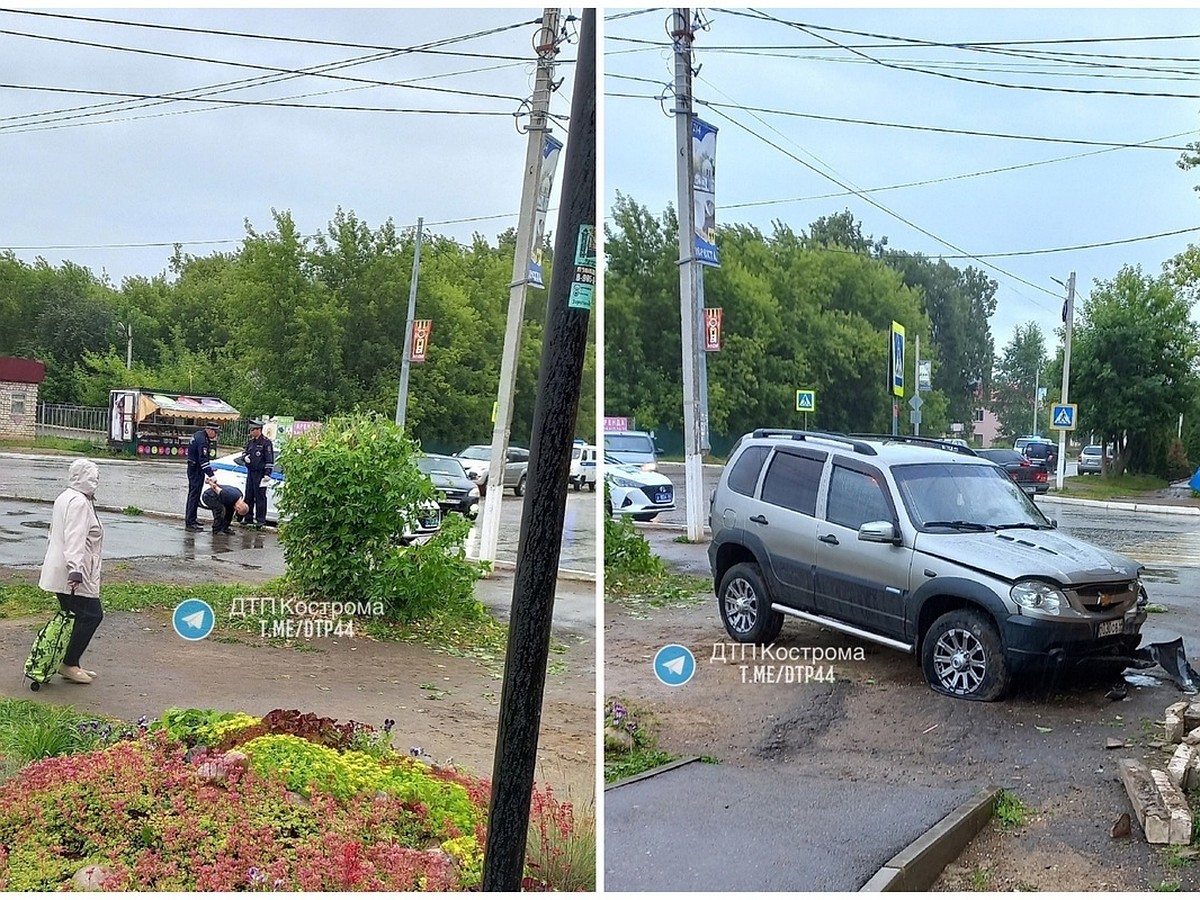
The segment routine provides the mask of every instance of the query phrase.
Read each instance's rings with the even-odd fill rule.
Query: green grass
[[[94,443],[90,441],[56,437],[37,437],[35,438],[8,438],[0,439],[0,450],[44,451],[50,453],[63,453],[92,456],[99,455],[116,457],[129,455],[121,451],[111,451],[104,442]]]
[[[970,882],[972,890],[977,891],[986,891],[991,875],[989,870],[978,868],[971,872],[970,877]]]
[[[0,756],[4,757],[0,776],[6,777],[30,762],[48,757],[64,755],[86,750],[95,745],[97,738],[94,732],[85,733],[79,726],[84,722],[105,722],[117,726],[121,724],[116,720],[80,713],[69,706],[55,706],[33,701],[0,698]]]
[[[214,610],[218,621],[214,637],[236,640],[236,636],[248,634],[261,639],[262,625],[259,616],[229,619],[233,599],[237,597],[287,597],[285,580],[277,579],[262,585],[224,584],[196,584],[192,585],[140,584],[105,581],[102,588],[102,601],[106,610],[136,612],[147,610],[170,611],[181,601],[194,597],[206,601]],[[506,650],[508,631],[506,626],[485,613],[482,618],[465,619],[458,615],[435,613],[418,622],[395,623],[377,619],[353,619],[355,636],[393,642],[421,643],[445,654],[488,661],[502,658]],[[57,608],[57,603],[51,595],[29,582],[0,582],[0,619],[50,616]],[[267,639],[270,644],[287,644],[279,639]],[[266,616],[268,636],[273,619]],[[286,617],[280,612],[273,618],[282,620]]]
[[[1074,498],[1098,500],[1131,499],[1145,493],[1160,490],[1169,486],[1169,481],[1150,475],[1137,475],[1127,474],[1120,476],[1074,476],[1064,479],[1063,494]]]
[[[1035,811],[1026,805],[1010,791],[1002,790],[997,798],[994,813],[1002,829],[1016,828],[1025,825],[1028,819]]]
[[[609,752],[605,753],[604,772],[605,783],[610,783],[625,779],[673,761],[678,757],[661,750],[635,747],[631,752],[615,754]]]
[[[607,601],[633,606],[647,606],[657,608],[682,605],[699,605],[707,601],[712,595],[712,584],[711,579],[668,572],[653,575],[633,576],[612,575],[606,571],[605,596]]]
[[[1151,889],[1156,892],[1177,892],[1181,890],[1182,886],[1181,881],[1177,880],[1173,881],[1165,881],[1165,880],[1155,885],[1151,885]]]

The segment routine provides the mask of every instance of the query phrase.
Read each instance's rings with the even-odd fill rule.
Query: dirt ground
[[[605,695],[644,709],[663,750],[682,755],[709,755],[726,765],[767,769],[785,782],[789,776],[822,773],[846,780],[910,786],[957,784],[1006,787],[1034,811],[1024,826],[1009,831],[987,828],[934,888],[941,890],[1142,890],[1178,880],[1185,890],[1200,886],[1195,867],[1172,868],[1165,854],[1145,843],[1135,822],[1132,837],[1111,839],[1110,826],[1129,806],[1117,774],[1117,759],[1124,754],[1157,762],[1166,758],[1148,745],[1166,706],[1182,696],[1168,680],[1158,687],[1130,688],[1126,700],[1106,699],[1108,686],[1085,682],[1025,683],[1001,703],[955,701],[930,691],[912,657],[790,619],[775,646],[786,648],[864,648],[865,660],[834,663],[834,683],[744,684],[740,667],[751,661],[712,662],[713,645],[727,640],[712,596],[671,608],[647,609],[608,603],[605,616]],[[657,682],[651,666],[655,651],[667,643],[680,643],[696,654],[696,674],[684,688],[668,688]],[[1129,743],[1127,749],[1105,750],[1106,737]]]
[[[143,715],[154,718],[169,706],[210,707],[261,714],[280,706],[380,726],[388,718],[395,720],[393,744],[399,749],[418,748],[440,763],[449,760],[467,772],[491,775],[504,660],[479,661],[408,643],[383,643],[364,636],[314,639],[296,647],[269,646],[244,632],[217,633],[202,641],[183,641],[173,631],[169,611],[108,612],[82,662],[100,675],[92,685],[72,685],[57,678],[34,694],[20,674],[33,635],[44,619],[0,620],[0,657],[10,660],[8,675],[0,676],[0,694],[114,715],[133,722]],[[596,657],[594,637],[577,633],[555,633],[565,652],[553,654],[545,690],[536,779],[577,803],[594,802],[596,781],[595,750]],[[210,560],[175,560],[137,559],[118,564],[106,575],[109,582],[189,584],[229,578],[228,574],[214,576]],[[0,580],[36,581],[36,570],[0,568]],[[237,573],[236,580],[252,585],[268,579],[248,568]]]

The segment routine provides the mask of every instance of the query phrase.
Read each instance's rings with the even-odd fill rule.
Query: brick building
[[[0,437],[25,437],[32,438],[36,436],[38,392],[45,375],[45,365],[41,361],[11,357],[0,357]]]

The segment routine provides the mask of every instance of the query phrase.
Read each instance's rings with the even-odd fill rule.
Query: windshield
[[[491,456],[491,450],[490,446],[474,445],[465,449],[458,454],[459,457],[464,458],[478,460],[490,460]]]
[[[892,469],[902,501],[914,524],[923,530],[990,530],[998,528],[1025,527],[1050,528],[1050,523],[1029,497],[1003,470],[993,466],[958,463],[934,463],[897,466]]]
[[[466,478],[465,471],[461,463],[454,459],[445,457],[429,457],[418,457],[417,462],[418,467],[424,474],[443,474],[460,478]]]
[[[605,449],[609,451],[618,452],[644,453],[653,455],[655,449],[653,443],[647,435],[605,435]]]

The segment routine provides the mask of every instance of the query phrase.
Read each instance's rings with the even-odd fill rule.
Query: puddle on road
[[[50,527],[50,521],[34,520],[28,520],[19,523],[22,527],[48,530]]]
[[[1143,570],[1143,580],[1153,583],[1180,584],[1180,578],[1177,569],[1172,569],[1148,567]]]

